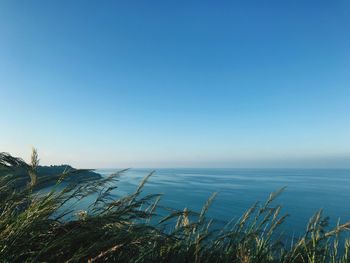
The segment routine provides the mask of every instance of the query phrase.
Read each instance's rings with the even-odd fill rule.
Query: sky
[[[70,164],[80,168],[125,167],[223,167],[350,168],[350,2],[345,0],[333,1],[95,1],[38,1],[1,0],[0,8],[0,150],[28,160],[33,146],[37,148],[43,164]]]

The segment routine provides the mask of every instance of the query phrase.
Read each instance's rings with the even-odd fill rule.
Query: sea
[[[116,196],[121,196],[134,192],[143,178],[153,171],[155,171],[143,188],[143,194],[158,193],[162,194],[160,205],[164,207],[180,210],[187,209],[200,212],[202,208],[212,193],[217,192],[217,195],[208,212],[207,216],[219,222],[227,222],[231,220],[238,220],[247,209],[257,202],[264,203],[271,193],[285,187],[284,191],[271,205],[282,205],[281,214],[288,214],[286,221],[281,227],[281,231],[291,236],[297,236],[304,232],[310,218],[317,212],[322,209],[325,216],[330,217],[330,223],[333,227],[338,221],[343,222],[350,221],[350,169],[227,169],[187,168],[185,169],[131,169],[122,173],[117,184],[118,188],[114,190]],[[104,177],[119,170],[117,169],[100,169],[96,171]]]

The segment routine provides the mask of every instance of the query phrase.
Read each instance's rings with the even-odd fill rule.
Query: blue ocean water
[[[298,235],[303,232],[310,217],[322,207],[324,214],[330,217],[331,223],[336,224],[339,217],[341,222],[350,221],[350,169],[155,169],[155,173],[151,176],[144,189],[145,193],[163,193],[161,205],[178,209],[182,209],[186,207],[195,211],[200,211],[204,203],[213,192],[219,192],[209,211],[208,216],[221,221],[228,221],[234,218],[238,218],[253,204],[257,201],[265,202],[270,193],[286,186],[285,190],[274,203],[283,205],[282,213],[290,214],[283,227],[290,235]],[[142,179],[152,171],[149,169],[130,169],[122,175],[118,184],[117,194],[121,195],[133,192]],[[96,171],[106,176],[117,170],[115,169],[104,169]]]

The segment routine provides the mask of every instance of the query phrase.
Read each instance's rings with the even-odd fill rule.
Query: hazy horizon
[[[174,160],[162,161],[163,162],[149,160],[141,161],[134,159],[128,162],[124,161],[118,161],[109,163],[105,162],[101,163],[100,159],[94,160],[91,159],[83,162],[77,158],[70,156],[71,157],[53,159],[53,158],[44,153],[42,155],[39,151],[41,165],[71,165],[77,168],[102,169],[122,169],[126,168],[137,169],[172,169],[170,168],[179,169],[208,169],[217,169],[221,168],[228,169],[291,169],[350,169],[350,156],[320,156],[316,158],[299,157],[289,158],[261,159],[241,159],[221,161],[214,160],[188,161],[179,159],[176,163]],[[10,153],[21,158],[30,163],[30,150],[25,154],[21,155],[14,153]]]
[[[28,160],[32,146],[38,149],[42,164],[68,164],[82,168],[146,167],[159,168],[163,167],[302,168],[350,168],[350,15],[350,1],[325,1],[211,2],[168,2],[158,1],[151,5],[147,2],[73,1],[0,1],[0,113],[0,152],[7,152]]]

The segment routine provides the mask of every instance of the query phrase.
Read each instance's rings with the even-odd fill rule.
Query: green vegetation
[[[34,185],[39,184],[35,181],[40,180],[40,188],[47,186],[52,186],[56,184],[58,179],[61,178],[62,174],[70,174],[75,173],[75,176],[68,176],[64,178],[64,183],[73,183],[71,182],[80,183],[86,181],[90,181],[94,180],[101,179],[101,175],[90,170],[85,169],[85,170],[80,169],[79,171],[69,165],[62,165],[40,166],[38,157],[37,153],[34,148],[33,151],[31,161],[31,165],[29,166],[23,163],[15,167],[16,169],[11,169],[11,174],[15,174],[17,176],[16,183],[16,187],[22,187],[30,184]],[[5,153],[2,153],[3,160],[7,160],[3,158],[11,159],[12,157]],[[6,168],[0,166],[0,173],[4,174],[5,171],[2,171]]]
[[[144,179],[134,193],[117,199],[111,195],[111,191],[116,188],[119,176],[124,171],[96,180],[79,182],[71,179],[62,187],[62,181],[79,175],[80,170],[63,171],[59,176],[37,176],[38,158],[35,150],[30,165],[22,160],[0,152],[0,262],[243,262],[350,262],[350,241],[340,238],[340,233],[350,229],[350,222],[338,225],[333,229],[328,228],[328,219],[323,216],[321,211],[311,218],[304,235],[295,240],[283,240],[278,227],[286,220],[286,215],[280,215],[281,207],[272,203],[282,190],[272,193],[265,203],[252,205],[241,218],[220,229],[215,228],[213,220],[207,218],[206,213],[215,195],[214,193],[204,205],[202,211],[196,213],[188,210],[171,212],[168,216],[162,217],[157,215],[158,203],[161,196],[157,194],[147,195],[142,194],[142,190],[149,176]],[[87,211],[77,212],[71,204],[89,196],[96,196],[96,200]],[[53,181],[53,188],[48,192],[39,191]],[[23,185],[23,171],[27,171],[27,183]],[[72,216],[67,220],[68,215]]]

